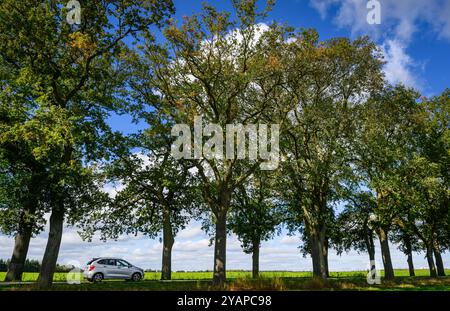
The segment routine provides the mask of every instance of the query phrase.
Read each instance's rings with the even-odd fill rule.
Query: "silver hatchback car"
[[[123,259],[111,257],[102,257],[98,258],[94,258],[87,263],[87,267],[84,271],[83,276],[89,281],[98,282],[104,279],[126,279],[136,281],[143,279],[144,275],[144,270],[131,264]]]

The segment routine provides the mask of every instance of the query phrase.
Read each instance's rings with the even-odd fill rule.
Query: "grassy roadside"
[[[287,278],[285,279],[294,278],[312,278],[312,272],[306,271],[262,271],[260,274],[262,278]],[[172,280],[212,280],[213,272],[191,271],[184,272],[172,272]],[[330,272],[330,278],[365,278],[367,274],[367,271],[345,271],[341,272]],[[231,270],[227,272],[227,279],[246,279],[251,277],[251,271],[239,271]],[[36,281],[38,277],[38,273],[32,272],[25,272],[23,275],[22,281],[27,282],[32,282]],[[160,272],[146,272],[144,280],[160,280]],[[54,282],[65,282],[67,273],[54,273]],[[407,269],[396,269],[395,272],[396,277],[409,277],[409,273]],[[430,272],[426,269],[417,269],[415,272],[417,277],[428,277]],[[0,280],[4,279],[6,272],[0,272]],[[447,269],[445,274],[450,275],[450,269]],[[381,277],[385,274],[381,271]]]
[[[240,290],[354,290],[377,291],[382,290],[397,291],[450,290],[450,277],[435,279],[428,278],[428,270],[416,270],[416,277],[409,277],[407,270],[396,270],[396,280],[389,282],[383,281],[381,285],[369,285],[366,281],[366,272],[362,271],[346,272],[332,272],[330,278],[325,281],[311,278],[311,272],[268,271],[262,272],[260,279],[250,279],[250,272],[242,271],[229,271],[227,284],[225,289],[233,291]],[[79,284],[54,284],[52,290],[102,291],[119,290],[156,291],[177,290],[181,291],[214,290],[210,285],[211,272],[173,272],[173,281],[159,281],[159,272],[147,272],[145,280],[138,282],[131,282],[120,280],[105,281],[95,284],[84,281]],[[0,285],[0,291],[17,290],[35,290],[36,288],[33,282],[37,279],[37,273],[25,273],[23,279],[31,284],[20,284]],[[66,282],[66,273],[55,273],[55,282]],[[0,273],[0,279],[4,278],[4,273]],[[449,269],[446,274],[450,274]]]

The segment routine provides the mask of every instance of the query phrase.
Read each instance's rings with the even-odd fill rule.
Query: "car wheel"
[[[131,279],[136,282],[141,280],[141,276],[140,273],[135,273],[133,274]]]
[[[93,275],[92,280],[94,282],[101,282],[103,279],[104,278],[102,273],[97,273]]]

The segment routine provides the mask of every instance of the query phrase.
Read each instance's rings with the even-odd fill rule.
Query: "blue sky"
[[[450,1],[442,0],[381,0],[381,25],[370,25],[366,22],[367,8],[367,0],[279,0],[265,22],[269,24],[273,21],[284,23],[297,27],[316,28],[322,39],[343,36],[354,38],[360,35],[368,35],[382,48],[387,63],[384,68],[387,79],[393,83],[403,83],[417,89],[425,96],[437,95],[450,85]],[[145,268],[159,269],[162,246],[158,239],[153,240],[140,236],[125,236],[116,241],[102,242],[95,238],[92,243],[82,242],[74,228],[65,228],[59,259],[60,264],[75,260],[84,263],[92,257],[113,255],[122,257]],[[213,248],[208,246],[208,238],[202,231],[199,223],[193,222],[177,236],[173,251],[173,270],[211,270],[213,266]],[[271,241],[263,242],[261,252],[261,270],[296,270],[303,271],[312,270],[310,257],[303,258],[298,249],[300,242],[299,237],[286,235],[285,232]],[[330,270],[362,270],[368,268],[368,255],[354,252],[338,256],[332,251],[329,257]],[[251,269],[251,257],[242,252],[236,237],[232,236],[228,239],[227,264],[229,269]],[[176,0],[175,4],[177,11],[174,19],[181,20],[183,16],[200,11],[201,1]],[[131,123],[131,119],[126,116],[112,116],[109,121],[114,129],[128,133],[134,132],[143,127]],[[28,257],[41,260],[45,246],[48,229],[32,240]],[[0,235],[0,258],[9,258],[13,247],[13,238]],[[392,244],[391,249],[394,268],[407,268],[406,257]],[[428,267],[423,254],[414,254],[415,268]],[[221,10],[231,10],[231,1],[209,1]],[[379,245],[377,245],[376,257],[379,267],[381,262]],[[446,264],[450,266],[450,256],[447,252],[443,257]],[[109,188],[111,194],[116,190]]]
[[[362,35],[367,35],[386,51],[390,81],[394,83],[401,82],[409,86],[417,88],[427,97],[441,93],[449,84],[450,56],[450,1],[446,0],[380,0],[381,8],[381,25],[369,25],[366,20],[368,0],[278,0],[265,22],[269,24],[273,21],[285,23],[298,28],[315,28],[319,32],[320,38],[324,40],[335,37],[348,37],[355,38]],[[177,9],[175,19],[181,21],[183,16],[200,10],[202,1],[190,1],[176,0],[175,4]],[[221,10],[232,11],[231,1],[218,0],[209,2]]]

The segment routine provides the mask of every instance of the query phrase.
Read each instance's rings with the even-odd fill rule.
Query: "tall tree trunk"
[[[438,276],[445,276],[445,269],[443,261],[441,254],[440,248],[437,242],[434,242],[433,245],[433,250],[435,258],[437,271]]]
[[[411,242],[409,236],[404,236],[404,241],[406,252],[408,265],[409,271],[409,275],[411,276],[415,276],[415,272],[414,267],[412,253],[412,247]]]
[[[226,239],[227,235],[226,224],[226,209],[220,208],[216,215],[215,233],[214,256],[214,271],[212,284],[216,286],[223,286],[225,282],[226,278]]]
[[[323,253],[324,247],[324,241],[325,237],[324,230],[319,230],[316,228],[311,228],[310,230],[311,253],[313,266],[313,276],[325,279],[327,276],[325,260],[324,251]]]
[[[391,258],[389,245],[388,236],[388,232],[387,230],[383,228],[379,228],[378,233],[378,237],[379,237],[382,255],[384,269],[385,279],[388,280],[393,280],[394,278],[394,271]]]
[[[407,254],[407,259],[409,271],[409,275],[411,276],[415,276],[415,272],[413,260],[412,254],[411,252]]]
[[[21,281],[30,241],[32,234],[34,223],[31,223],[31,219],[35,212],[36,208],[35,200],[31,199],[28,203],[28,207],[22,213],[20,219],[19,225],[19,229],[15,237],[14,243],[14,247],[13,252],[5,279],[6,282],[17,281]]]
[[[38,287],[44,289],[50,287],[52,284],[61,242],[63,230],[64,216],[64,209],[62,205],[61,205],[54,208],[50,217],[50,225],[48,239],[45,251],[42,262],[41,267],[40,273],[38,279]]]
[[[368,251],[370,261],[375,261],[375,247],[373,237],[371,233],[367,236],[366,243],[366,244]]]
[[[32,227],[28,226],[22,229],[21,232],[17,233],[15,237],[13,253],[9,264],[7,273],[5,277],[5,282],[17,281],[21,281],[28,250],[31,237],[32,233]]]
[[[260,244],[260,240],[255,238],[253,241],[252,250],[253,250],[252,255],[252,277],[254,278],[258,278],[259,276],[259,262]]]
[[[436,278],[437,277],[437,273],[436,268],[433,257],[433,250],[431,245],[427,245],[426,257],[428,262],[430,273],[430,277]]]
[[[30,242],[35,224],[35,220],[34,217],[36,213],[38,199],[37,198],[39,185],[42,181],[40,175],[33,175],[31,179],[29,188],[27,194],[27,198],[24,203],[24,208],[20,216],[18,227],[18,231],[15,237],[13,251],[7,273],[4,280],[8,282],[13,281],[21,281],[25,263],[26,260]]]
[[[170,212],[167,208],[163,212],[163,242],[162,263],[162,267],[161,280],[171,280],[171,259],[172,249],[174,242],[173,230],[172,225],[170,219]]]
[[[365,239],[366,247],[368,251],[370,266],[370,279],[375,280],[377,276],[376,266],[375,257],[375,247],[372,234],[373,233],[366,230],[366,237]]]
[[[314,277],[326,279],[327,277],[327,267],[326,258],[327,254],[324,252],[326,245],[325,246],[326,234],[326,225],[323,219],[327,212],[326,198],[325,194],[326,192],[323,187],[319,187],[313,191],[315,201],[312,206],[314,210],[314,216],[306,210],[305,213],[307,230],[309,234],[311,246],[311,254],[313,266],[313,273]]]
[[[323,252],[324,260],[326,275],[327,279],[329,276],[328,257],[328,252],[329,248],[328,243],[328,239],[327,236],[324,240],[323,247]]]

